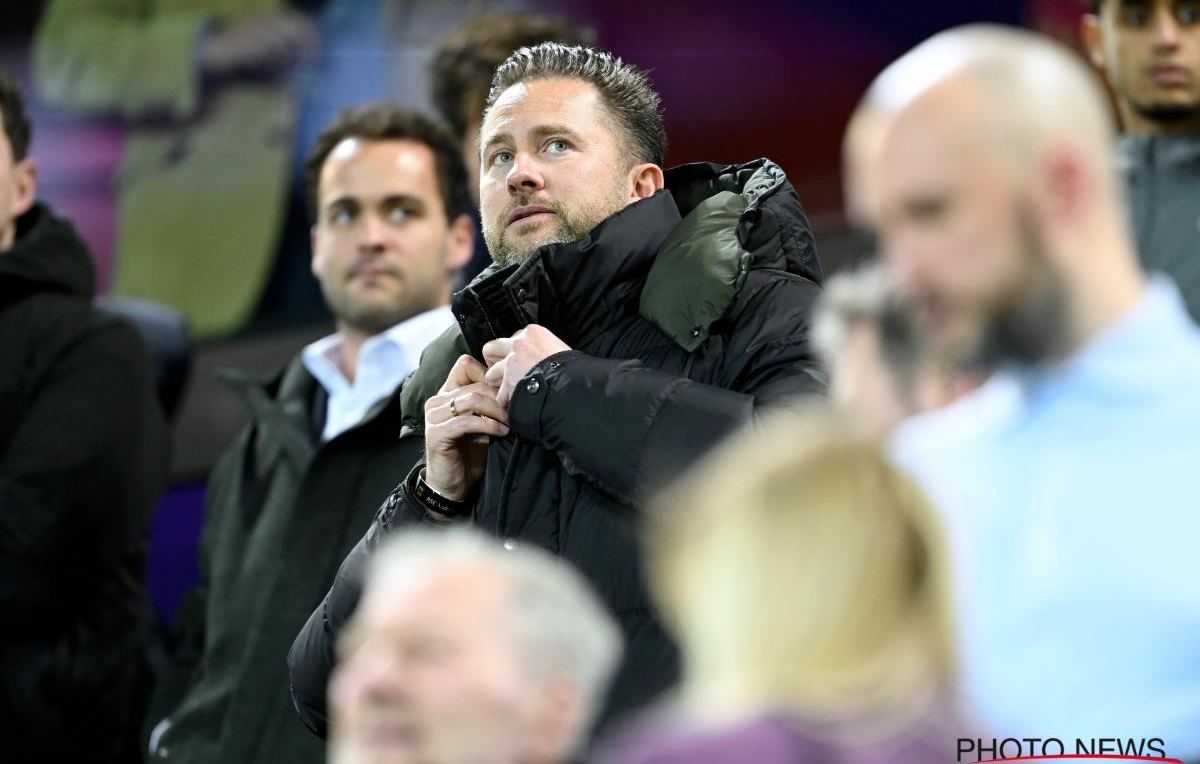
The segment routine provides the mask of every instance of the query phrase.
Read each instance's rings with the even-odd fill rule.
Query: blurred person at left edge
[[[167,430],[156,396],[150,359],[135,328],[92,307],[95,274],[88,251],[70,223],[36,200],[37,172],[29,151],[32,130],[18,88],[0,73],[0,347],[0,634],[0,716],[3,720],[5,761],[139,762],[137,740],[148,687],[148,671],[144,659],[150,612],[145,587],[146,533],[150,513],[166,482]]]

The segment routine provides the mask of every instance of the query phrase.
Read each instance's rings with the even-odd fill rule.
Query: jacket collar
[[[58,292],[91,299],[94,291],[94,270],[86,247],[69,221],[56,215],[44,204],[38,203],[16,220],[16,239],[10,249],[0,254],[0,296],[16,296],[36,292]]]
[[[1118,162],[1122,171],[1130,171],[1146,166],[1152,168],[1173,167],[1181,165],[1194,165],[1200,162],[1200,136],[1168,136],[1126,135],[1121,138],[1118,144]]]
[[[630,205],[607,218],[584,237],[571,243],[543,246],[521,265],[493,266],[453,298],[454,312],[473,356],[482,357],[481,346],[492,339],[510,336],[528,323],[540,323],[573,347],[584,345],[622,316],[636,311],[641,288],[657,253],[680,221],[680,213],[670,192],[663,190],[653,196]]]
[[[640,293],[638,311],[689,353],[701,344],[732,301],[748,269],[769,268],[817,283],[822,277],[809,222],[793,187],[780,166],[765,158],[742,164],[694,163],[667,171],[667,189],[610,217],[578,243],[543,247],[525,266],[492,264],[452,300],[457,324],[427,346],[417,370],[403,383],[400,399],[405,435],[423,428],[423,402],[441,387],[452,364],[465,352],[482,359],[482,345],[493,338],[509,336],[536,319],[573,346],[580,344],[576,338],[608,318],[608,307],[630,310],[629,300]]]
[[[706,342],[712,329],[727,311],[751,269],[768,269],[819,284],[821,271],[808,218],[783,170],[768,158],[740,164],[693,163],[674,168],[667,173],[667,185],[684,217],[658,255],[641,293],[640,313],[690,353]]]
[[[328,395],[298,355],[285,368],[268,378],[232,368],[219,369],[216,375],[236,392],[259,427],[271,428],[281,433],[296,455],[306,458],[316,449],[324,416],[316,417],[317,412],[323,410]],[[400,403],[397,394],[393,393],[374,404],[361,421],[347,432],[363,428],[382,416],[388,407]]]

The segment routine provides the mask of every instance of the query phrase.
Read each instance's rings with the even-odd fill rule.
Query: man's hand
[[[506,412],[516,384],[535,366],[547,357],[571,348],[546,328],[536,324],[530,324],[509,338],[493,340],[483,346],[483,354],[488,367],[484,381],[498,389],[497,400]]]
[[[206,75],[219,78],[242,76],[265,76],[290,67],[314,51],[318,43],[317,30],[306,14],[286,9],[256,15],[219,27],[202,37],[199,52],[199,64]]]
[[[432,489],[447,499],[463,502],[483,474],[488,446],[492,437],[505,437],[508,433],[507,410],[497,402],[495,387],[485,382],[485,367],[470,356],[464,354],[456,362],[438,394],[428,399],[425,405],[425,482]]]

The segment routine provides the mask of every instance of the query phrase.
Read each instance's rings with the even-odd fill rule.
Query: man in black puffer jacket
[[[620,621],[628,649],[604,712],[605,720],[642,704],[676,681],[680,658],[649,602],[637,541],[642,500],[723,437],[751,420],[764,408],[823,388],[806,334],[809,312],[818,292],[819,268],[807,219],[781,168],[764,158],[744,165],[692,164],[663,173],[664,136],[659,101],[643,73],[605,52],[549,43],[517,51],[496,72],[482,131],[481,200],[485,237],[496,263],[454,298],[457,326],[429,347],[401,394],[406,438],[424,438],[425,458],[387,500],[371,529],[344,563],[331,591],[297,639],[290,656],[294,700],[304,721],[319,734],[325,730],[325,686],[338,630],[354,609],[362,561],[384,533],[403,524],[469,521],[513,544],[535,544],[568,559],[584,573]]]
[[[155,395],[150,360],[135,329],[92,308],[94,273],[86,248],[69,223],[35,201],[36,175],[28,153],[30,130],[17,89],[0,74],[0,394],[0,705],[6,761],[140,761],[137,739],[148,686],[143,660],[148,611],[145,587],[145,537],[150,512],[166,481],[167,432]]]

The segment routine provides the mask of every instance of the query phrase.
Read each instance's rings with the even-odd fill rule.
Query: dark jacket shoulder
[[[23,736],[13,758],[117,760],[135,752],[135,734],[146,685],[142,652],[149,615],[144,585],[145,534],[150,512],[166,481],[167,432],[155,394],[149,358],[136,331],[124,322],[92,308],[93,272],[87,249],[70,224],[39,203],[19,219],[14,247],[0,255],[0,494],[0,614],[6,641],[0,652],[0,714]]]

